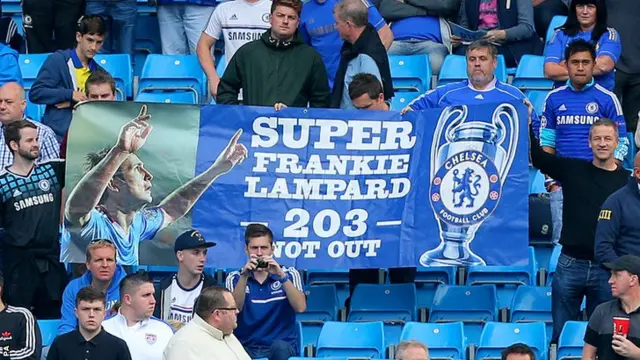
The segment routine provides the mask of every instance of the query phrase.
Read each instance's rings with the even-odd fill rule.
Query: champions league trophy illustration
[[[518,145],[519,127],[517,110],[511,104],[505,103],[497,106],[492,115],[491,122],[475,121],[466,122],[468,111],[467,106],[446,107],[441,114],[434,133],[431,150],[430,173],[430,202],[439,226],[441,243],[435,249],[427,251],[420,256],[421,266],[446,266],[457,265],[461,266],[486,265],[485,261],[470,250],[470,243],[474,238],[477,230],[496,208],[501,197],[502,187],[512,165]]]

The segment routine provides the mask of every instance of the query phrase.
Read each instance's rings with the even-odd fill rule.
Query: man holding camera
[[[268,227],[260,224],[249,224],[245,233],[245,250],[250,259],[241,270],[229,273],[226,280],[226,287],[232,292],[239,311],[237,328],[234,333],[240,341],[251,358],[268,358],[272,360],[284,360],[297,355],[299,341],[295,325],[296,319],[296,313],[304,312],[306,308],[306,299],[302,289],[302,282],[299,272],[293,267],[281,267],[272,256],[274,250],[273,233]]]

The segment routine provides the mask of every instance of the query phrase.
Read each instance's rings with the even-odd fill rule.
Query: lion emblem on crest
[[[455,206],[457,208],[463,206],[465,199],[468,201],[466,207],[470,208],[474,207],[475,198],[479,193],[481,186],[480,182],[481,180],[481,176],[475,173],[473,169],[467,167],[462,176],[459,176],[459,170],[455,169],[453,172],[454,186],[452,190]],[[459,197],[457,203],[454,199],[458,193]]]

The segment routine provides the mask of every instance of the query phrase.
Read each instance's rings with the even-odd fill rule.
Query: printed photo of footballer
[[[96,152],[89,153],[86,157],[87,171],[68,194],[64,210],[65,228],[61,246],[61,261],[84,262],[86,246],[94,239],[104,239],[112,241],[117,249],[117,262],[122,265],[139,265],[139,243],[154,238],[159,231],[174,223],[187,214],[205,191],[213,184],[218,177],[227,173],[248,156],[248,149],[238,142],[243,130],[238,130],[209,168],[171,192],[155,206],[152,195],[153,175],[138,154],[152,134],[153,128],[151,118],[146,105],[142,105],[138,116],[121,127],[114,144]]]

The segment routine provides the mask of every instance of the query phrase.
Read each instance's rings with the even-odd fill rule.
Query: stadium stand
[[[428,59],[428,57],[425,53],[424,55],[413,55],[409,56],[397,55],[389,55],[389,62],[394,89],[401,92],[410,91],[415,91],[423,93],[431,88],[431,83],[432,73]]]
[[[517,87],[524,92],[531,90],[551,90],[553,86],[553,81],[545,78],[544,75],[544,56],[524,55],[521,59],[516,69],[515,75],[512,82],[513,86]]]
[[[29,92],[35,80],[42,65],[50,54],[21,54],[19,57],[19,62],[20,68],[23,78],[23,84],[26,94],[27,105],[25,115],[39,122],[45,110],[45,105],[32,104],[29,99]]]
[[[188,93],[192,95],[192,101],[189,103],[199,104],[202,99],[206,99],[207,89],[206,91],[207,84],[206,77],[200,66],[196,56],[194,55],[164,55],[152,54],[147,57],[140,78],[138,86],[138,96],[143,93],[154,92],[159,91],[179,94],[182,93]],[[172,103],[186,103],[186,97],[180,96],[175,98],[170,98]],[[140,101],[137,97],[136,100]]]
[[[60,320],[37,320],[39,326],[42,338],[42,346],[50,346],[54,339],[57,335],[57,329],[60,324]]]
[[[551,312],[551,287],[523,286],[519,286],[514,294],[513,301],[510,308],[510,322],[515,323],[541,322],[545,324],[548,338],[547,341],[551,341],[552,324],[553,324]]]
[[[385,355],[384,338],[384,328],[382,322],[368,322],[356,323],[334,322],[326,322],[321,331],[318,340],[316,352],[317,357],[376,357],[383,358]]]
[[[437,287],[440,285],[456,285],[456,278],[457,267],[453,266],[445,266],[443,267],[421,267],[417,269],[415,281],[416,287],[416,304],[419,310],[431,308]],[[421,316],[421,320],[426,320],[426,314]]]
[[[116,84],[116,96],[117,100],[122,101],[133,97],[133,70],[131,60],[131,56],[128,54],[116,54],[106,55],[100,54],[95,56],[95,61],[103,68],[112,75]]]
[[[558,341],[557,360],[582,359],[582,352],[584,341],[583,341],[588,322],[568,321],[565,324]]]
[[[536,359],[543,360],[548,359],[548,347],[545,325],[539,322],[529,323],[506,323],[488,322],[483,329],[478,346],[476,354],[476,359],[480,360],[487,359],[500,359],[502,350],[511,345],[519,342],[524,343],[530,346],[536,355]]]
[[[416,340],[428,345],[430,358],[433,359],[466,359],[466,348],[464,344],[464,326],[462,322],[442,323],[426,323],[408,322],[405,326],[400,337],[400,341],[411,340]]]
[[[308,285],[335,284],[338,296],[338,306],[343,308],[345,301],[349,294],[349,279],[348,270],[324,269],[311,269],[306,271],[306,278],[305,283]]]
[[[303,347],[310,345],[316,346],[321,329],[325,322],[332,321],[339,321],[338,316],[340,309],[338,305],[338,300],[336,286],[333,284],[326,284],[322,285],[312,285],[307,287],[305,291],[307,298],[307,306],[306,311],[297,315],[297,321],[301,324],[302,342]]]
[[[450,83],[465,80],[468,78],[466,70],[466,60],[464,56],[460,55],[447,55],[444,61],[438,77],[438,86],[444,85]],[[508,78],[507,70],[504,58],[502,55],[498,55],[498,62],[495,74],[497,79],[502,82],[507,82]]]

